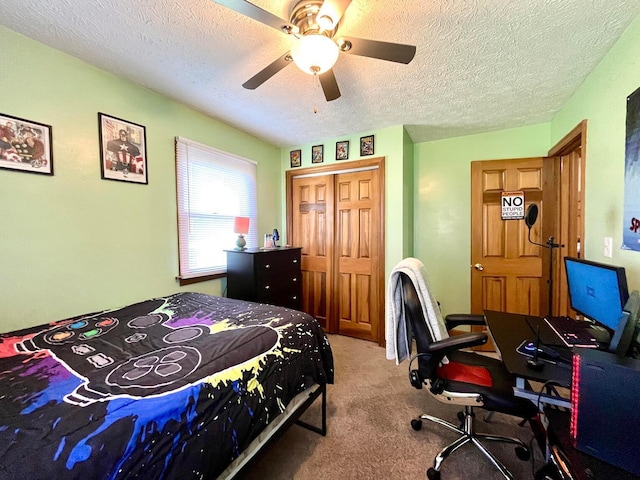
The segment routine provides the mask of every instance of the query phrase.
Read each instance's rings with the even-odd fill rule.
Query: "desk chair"
[[[427,470],[427,477],[431,480],[439,480],[442,462],[451,454],[467,443],[473,444],[495,465],[505,478],[514,479],[506,468],[479,440],[505,442],[516,445],[515,452],[519,459],[527,461],[530,457],[530,450],[520,439],[477,433],[474,427],[474,408],[479,407],[491,412],[499,412],[530,420],[537,415],[537,407],[530,401],[513,395],[514,381],[501,361],[479,354],[459,350],[486,343],[487,337],[485,333],[471,333],[440,339],[434,339],[424,317],[418,294],[412,280],[404,273],[400,273],[402,288],[405,320],[410,327],[417,346],[417,354],[412,357],[409,367],[410,383],[419,390],[426,384],[430,393],[440,402],[464,406],[464,411],[458,415],[462,425],[458,426],[425,413],[410,423],[414,430],[421,430],[423,420],[428,420],[461,434],[460,438],[443,449],[435,458],[433,467]],[[458,314],[453,321],[459,325],[465,318]],[[472,323],[477,323],[477,317],[471,316]],[[449,362],[441,365],[445,355]],[[417,370],[412,368],[417,361]]]

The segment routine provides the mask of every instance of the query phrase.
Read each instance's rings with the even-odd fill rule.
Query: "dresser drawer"
[[[256,299],[258,302],[285,306],[298,309],[300,305],[300,299],[301,291],[299,279],[295,277],[292,279],[280,279],[275,276],[271,276],[266,278],[257,284]]]
[[[257,276],[260,277],[268,276],[280,273],[296,272],[300,272],[300,250],[292,250],[290,251],[280,251],[266,252],[256,256],[255,263],[255,271]]]

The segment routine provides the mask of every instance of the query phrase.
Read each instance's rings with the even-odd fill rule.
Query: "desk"
[[[560,386],[569,388],[571,384],[571,378],[572,368],[570,363],[560,362],[554,363],[545,363],[543,370],[537,371],[527,367],[527,357],[515,351],[525,340],[535,341],[537,328],[540,327],[541,337],[548,335],[550,329],[541,317],[485,310],[485,317],[490,335],[499,354],[508,371],[516,377],[515,395],[528,398],[535,403],[542,402],[567,408],[571,407],[569,400],[545,393],[535,392],[529,387],[529,381],[535,381],[543,384],[548,381],[554,381]],[[565,347],[554,345],[554,349],[563,354],[566,358],[570,358],[571,352]]]
[[[547,363],[541,371],[536,371],[527,367],[526,356],[519,354],[516,350],[524,340],[535,340],[538,327],[542,344],[554,335],[544,320],[540,317],[499,312],[488,310],[484,312],[489,333],[507,370],[516,377],[515,394],[529,399],[537,404],[539,399],[543,403],[571,409],[569,400],[546,394],[540,394],[531,389],[529,381],[544,383],[551,380],[566,388],[571,386],[572,367],[570,363]],[[569,413],[553,407],[545,407],[547,438],[547,458],[549,463],[536,473],[536,479],[548,478],[557,479],[571,478],[577,480],[608,479],[625,480],[629,479],[638,480],[634,475],[579,451],[574,448],[569,433]],[[556,343],[553,349],[566,355],[571,355],[571,350]]]

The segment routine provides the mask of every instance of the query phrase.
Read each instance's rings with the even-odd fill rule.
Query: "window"
[[[176,137],[176,165],[179,253],[179,270],[180,280],[218,274],[226,273],[226,249],[234,248],[237,236],[234,232],[234,217],[239,216],[250,217],[249,234],[245,236],[248,248],[257,246],[256,162],[239,157],[181,137]]]

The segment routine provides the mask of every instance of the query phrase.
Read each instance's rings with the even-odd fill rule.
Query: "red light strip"
[[[571,402],[572,406],[570,424],[570,433],[575,445],[578,432],[578,409],[580,389],[579,381],[580,377],[580,354],[574,354],[572,360],[573,368],[572,375],[571,398]]]

